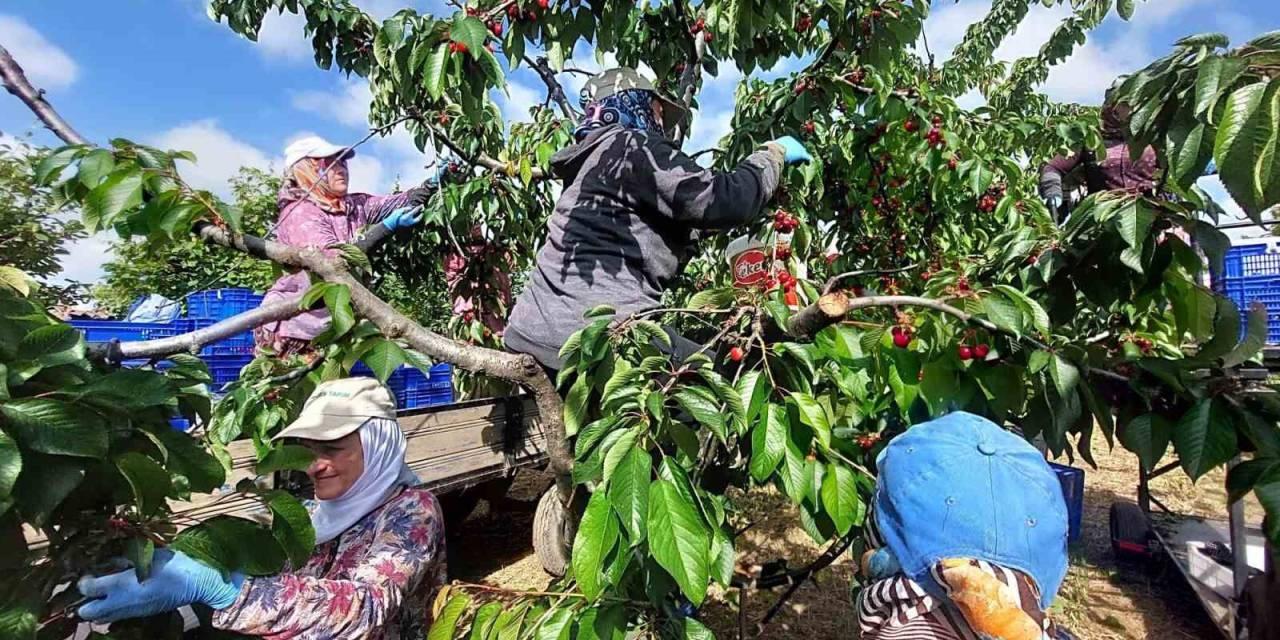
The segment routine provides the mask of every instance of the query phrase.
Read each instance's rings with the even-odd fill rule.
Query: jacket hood
[[[550,168],[557,177],[567,182],[572,182],[583,168],[586,161],[595,151],[598,147],[611,141],[620,133],[627,130],[617,124],[593,130],[581,140],[569,145],[552,155],[549,161]]]

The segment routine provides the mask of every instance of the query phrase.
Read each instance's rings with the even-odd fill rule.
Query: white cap
[[[290,168],[298,161],[304,158],[325,158],[334,156],[346,150],[344,158],[354,156],[354,150],[349,150],[345,147],[333,144],[317,136],[306,136],[295,141],[285,149],[285,169]]]
[[[299,438],[322,441],[337,440],[355,431],[369,418],[384,418],[393,420],[397,417],[395,400],[390,390],[375,379],[367,377],[355,377],[328,381],[320,384],[310,396],[297,419],[272,439]]]

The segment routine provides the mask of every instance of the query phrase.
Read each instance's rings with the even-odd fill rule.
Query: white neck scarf
[[[312,513],[312,520],[316,533],[316,543],[321,544],[334,539],[381,505],[403,486],[414,486],[420,482],[405,462],[406,440],[396,420],[381,418],[370,418],[358,429],[363,450],[363,472],[355,483],[340,497],[330,500],[317,500],[318,505]]]

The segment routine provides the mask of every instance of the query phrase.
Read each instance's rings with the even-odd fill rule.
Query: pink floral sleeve
[[[366,544],[341,544],[334,554],[331,544],[322,546],[301,572],[246,579],[239,597],[231,607],[214,613],[213,625],[220,629],[271,639],[382,638],[390,627],[401,627],[401,605],[421,606],[425,603],[406,603],[406,598],[438,583],[443,576],[444,554],[443,520],[436,499],[427,491],[409,490],[372,515],[373,522],[361,522],[347,532]]]

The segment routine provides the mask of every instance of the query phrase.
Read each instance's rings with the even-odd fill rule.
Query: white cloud
[[[61,89],[71,86],[77,79],[79,72],[78,66],[72,58],[62,50],[44,38],[44,36],[21,19],[13,16],[0,14],[0,42],[23,68],[29,78],[36,87],[43,89]]]
[[[382,162],[377,158],[368,154],[356,156],[348,161],[349,176],[349,191],[355,193],[380,193],[384,191]]]
[[[228,181],[242,166],[270,169],[274,163],[268,155],[249,144],[238,139],[220,127],[215,119],[210,118],[186,123],[165,131],[147,140],[148,144],[164,149],[192,151],[197,157],[197,163],[180,163],[179,169],[184,178],[192,185],[225,196],[229,194]]]
[[[305,19],[301,16],[287,12],[280,14],[269,12],[264,19],[258,34],[257,45],[261,54],[269,60],[291,62],[308,61],[312,59],[313,50],[305,32]]]
[[[514,121],[530,121],[530,110],[534,107],[543,103],[546,98],[545,88],[540,84],[537,88],[531,87],[523,83],[509,79],[507,85],[507,95],[495,92],[505,120],[509,122]]]
[[[80,239],[67,245],[68,254],[59,261],[63,271],[49,279],[52,283],[61,284],[69,282],[77,282],[93,284],[99,282],[104,276],[103,265],[113,257],[110,244],[117,238],[114,233],[100,232],[95,235]]]
[[[691,134],[682,147],[688,152],[693,153],[718,146],[718,141],[730,132],[734,111],[731,104],[728,109],[712,110],[706,108],[698,109],[694,114]],[[699,158],[700,163],[707,165],[713,157],[709,154]]]
[[[346,81],[341,84],[336,92],[329,92],[313,90],[298,92],[292,95],[292,104],[296,109],[330,118],[338,122],[349,126],[363,128],[368,126],[368,109],[373,97],[366,81]]]

